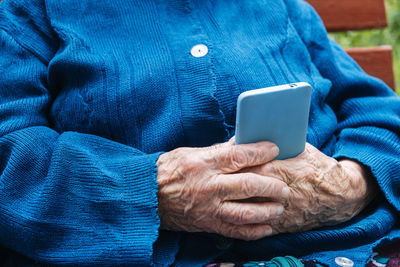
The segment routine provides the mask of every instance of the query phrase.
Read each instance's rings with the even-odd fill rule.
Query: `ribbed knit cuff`
[[[132,203],[143,203],[143,206],[137,206],[133,207],[132,214],[136,216],[133,217],[129,226],[130,230],[126,232],[132,235],[126,240],[135,240],[134,244],[131,244],[133,251],[138,251],[142,250],[143,255],[147,255],[145,260],[141,262],[145,262],[149,259],[153,259],[151,264],[149,261],[149,265],[160,266],[168,266],[172,265],[179,250],[179,233],[166,231],[159,231],[160,224],[160,220],[157,213],[158,207],[157,193],[158,189],[157,175],[158,171],[156,162],[161,153],[147,155],[135,159],[135,165],[129,166],[125,175],[132,178],[132,183],[135,183],[135,187],[131,194]],[[134,177],[147,177],[151,178],[140,183]],[[137,257],[137,255],[124,255],[124,257]],[[149,244],[152,244],[153,249],[149,249]]]
[[[389,202],[398,210],[400,210],[400,201],[398,194],[400,187],[400,145],[398,136],[391,132],[383,129],[371,127],[364,127],[356,129],[347,129],[343,130],[337,143],[335,149],[334,158],[347,158],[356,160],[369,168],[376,179],[382,191]]]
[[[125,236],[122,240],[128,242],[121,247],[126,249],[126,255],[120,255],[122,259],[132,258],[139,264],[146,262],[151,266],[153,259],[153,246],[158,237],[158,230],[160,225],[160,221],[157,212],[158,203],[157,198],[158,185],[157,180],[157,167],[156,162],[160,154],[155,154],[132,157],[132,163],[125,166],[124,176],[128,179],[126,187],[130,192],[126,192],[129,200],[132,204],[129,213],[126,217],[126,223]],[[133,251],[137,255],[130,255]],[[138,258],[139,254],[143,259]],[[142,178],[147,176],[147,180]]]
[[[134,249],[136,252],[138,245],[143,246],[143,254],[147,250],[152,252],[152,255],[146,254],[153,260],[152,265],[157,266],[168,266],[172,265],[179,248],[179,233],[164,231],[159,231],[160,224],[160,220],[157,213],[158,209],[158,201],[157,196],[158,188],[157,175],[158,171],[156,162],[161,153],[143,156],[143,159],[135,160],[136,165],[130,167],[126,174],[131,176],[136,188],[131,195],[133,203],[144,203],[146,206],[134,208],[133,212],[137,217],[132,219],[130,232],[132,236],[131,240],[135,240]],[[151,178],[138,185],[134,176]],[[146,248],[151,242],[153,245],[153,250]],[[148,237],[152,237],[150,241]],[[129,257],[129,255],[124,256]]]

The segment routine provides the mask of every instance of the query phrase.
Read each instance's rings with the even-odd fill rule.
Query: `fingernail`
[[[269,236],[272,235],[272,228],[270,228],[266,230],[264,234],[265,236]]]
[[[284,211],[284,207],[283,206],[279,206],[276,211],[277,216],[278,215],[281,215]]]
[[[271,151],[274,156],[275,157],[279,155],[279,148],[276,146],[274,146],[271,150]]]
[[[289,187],[285,187],[284,189],[283,187],[282,194],[283,199],[284,198],[288,198],[290,194],[290,190]]]

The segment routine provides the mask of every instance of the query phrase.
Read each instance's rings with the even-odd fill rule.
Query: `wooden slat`
[[[387,21],[385,9],[384,0],[307,0],[316,10],[323,20],[328,31],[334,32],[350,30],[385,28],[387,25]]]
[[[392,50],[391,46],[379,46],[381,47],[359,48],[350,48],[346,50],[357,62],[367,73],[380,79],[384,81],[387,85],[393,89],[395,89],[395,82],[394,78],[392,54]]]

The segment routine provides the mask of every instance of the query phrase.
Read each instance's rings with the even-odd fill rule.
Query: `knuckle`
[[[280,197],[282,193],[282,191],[284,187],[284,183],[278,180],[271,180],[270,189],[271,194],[274,196]]]
[[[234,225],[225,225],[222,227],[218,228],[217,232],[227,237],[236,238],[238,238],[236,232],[237,232]]]
[[[230,208],[232,212],[230,213],[231,219],[232,222],[237,223],[241,223],[243,220],[243,210],[237,205],[234,206]]]
[[[217,175],[216,179],[212,179],[210,182],[210,187],[209,185],[210,192],[211,194],[219,197],[223,197],[227,195],[227,191],[228,192],[226,183],[220,181],[220,180]]]
[[[257,229],[251,229],[247,227],[242,227],[238,229],[237,232],[241,239],[248,241],[256,240],[262,237]]]
[[[243,208],[237,213],[237,218],[238,223],[250,223],[254,222],[257,216],[257,212],[254,211],[256,210]]]
[[[275,145],[273,143],[267,142],[260,146],[258,146],[255,152],[254,156],[257,160],[262,161],[269,161],[274,158],[275,151],[273,150],[274,146],[279,152],[279,148]]]
[[[214,214],[215,217],[224,221],[225,221],[227,217],[226,210],[225,208],[224,210],[224,205],[225,204],[221,203],[216,207]]]
[[[207,162],[200,156],[202,155],[193,155],[193,153],[188,152],[180,157],[179,160],[179,164],[178,168],[184,175],[193,174],[197,175],[201,172],[207,170]]]
[[[198,195],[205,199],[208,197],[206,196],[214,196],[215,194],[215,188],[214,183],[210,180],[206,179],[208,180],[201,180],[197,182],[194,183],[194,188],[195,186]],[[211,199],[216,197],[211,197],[213,198],[208,198]]]
[[[255,215],[250,210],[246,209],[240,207],[240,205],[228,205],[230,206],[226,209],[229,210],[229,213],[224,211],[221,214],[223,218],[224,219],[232,223],[237,224],[242,224],[247,223],[252,220],[250,218]]]
[[[232,147],[228,152],[229,160],[231,163],[233,167],[238,168],[238,169],[248,165],[248,156],[246,152],[243,149],[239,148]]]
[[[243,177],[241,183],[241,189],[244,194],[249,197],[256,195],[255,192],[257,188],[254,186],[254,182],[250,179],[248,179],[245,177]]]
[[[263,210],[264,216],[266,218],[270,218],[273,213],[274,215],[274,213],[270,211],[272,211],[271,208],[265,208],[264,212]]]
[[[180,165],[185,167],[185,169],[190,170],[194,168],[196,164],[195,163],[193,157],[191,157],[187,154],[185,154],[181,156],[180,161]]]

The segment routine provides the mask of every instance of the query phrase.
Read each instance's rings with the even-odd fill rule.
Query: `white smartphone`
[[[308,124],[312,88],[308,83],[302,82],[265,88],[243,92],[238,98],[237,103],[237,107],[235,137],[236,144],[242,144],[253,143],[261,141],[269,141],[274,143],[279,147],[280,151],[279,156],[275,158],[281,160],[294,157],[303,152],[305,148]]]

